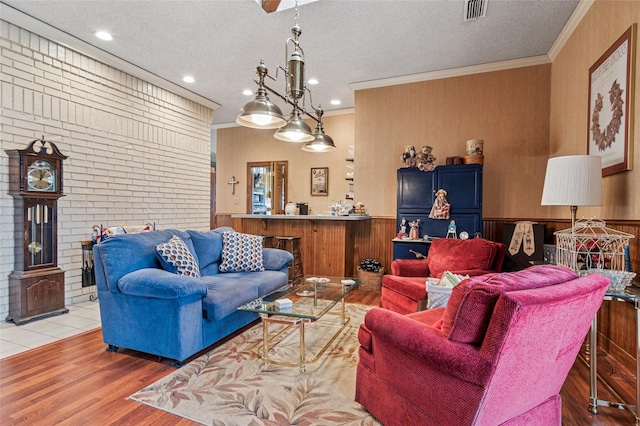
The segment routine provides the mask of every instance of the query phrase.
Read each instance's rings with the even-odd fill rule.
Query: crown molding
[[[336,109],[328,111],[324,111],[323,116],[333,116],[340,115],[351,114],[355,113],[355,107],[352,107],[348,108]]]
[[[553,62],[564,46],[567,41],[592,5],[595,0],[581,0],[567,22],[556,40],[548,52],[549,57]]]
[[[353,83],[349,86],[354,90],[362,90],[404,84],[447,78],[504,70],[537,65],[547,64],[551,62],[550,58],[546,55],[542,55],[532,57],[492,63],[436,71],[369,81]]]
[[[81,40],[42,21],[15,9],[3,3],[0,3],[0,15],[2,20],[54,42],[100,62],[113,67],[119,70],[204,106],[215,110],[221,105],[197,94],[183,87],[173,83],[159,76]]]

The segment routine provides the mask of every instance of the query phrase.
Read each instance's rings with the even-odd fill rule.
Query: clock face
[[[28,182],[28,188],[30,191],[49,192],[55,192],[55,185],[56,181],[55,176],[55,169],[49,162],[41,160],[37,160],[29,166],[27,174]]]

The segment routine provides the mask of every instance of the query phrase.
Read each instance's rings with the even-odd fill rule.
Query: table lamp
[[[548,160],[542,197],[541,205],[559,205],[570,206],[572,218],[572,230],[575,226],[577,207],[581,206],[602,205],[602,178],[601,157],[590,155],[573,155],[552,158]]]

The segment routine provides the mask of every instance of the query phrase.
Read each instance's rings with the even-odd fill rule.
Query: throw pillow
[[[429,266],[430,276],[438,278],[447,270],[464,271],[476,270],[485,271],[490,270],[496,254],[497,248],[496,244],[490,241],[480,238],[476,238],[468,240],[450,239],[441,238],[436,240],[432,243],[428,253],[427,261]]]
[[[486,333],[494,308],[501,293],[509,291],[532,289],[555,285],[577,278],[577,274],[572,270],[563,266],[547,265],[539,265],[515,272],[510,273],[490,274],[470,278],[457,285],[453,289],[443,316],[442,330],[449,340],[477,345],[481,345]]]
[[[197,261],[183,240],[175,234],[169,241],[156,245],[156,252],[157,256],[165,270],[175,273],[179,275],[191,276],[196,278],[200,278],[200,272]]]
[[[236,272],[245,271],[249,272],[260,271],[264,271],[262,244],[263,236],[252,235],[234,232],[223,232],[222,236],[223,242],[222,247],[222,261],[219,267],[220,272]]]

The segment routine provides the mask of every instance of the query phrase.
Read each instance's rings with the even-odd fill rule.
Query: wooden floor
[[[132,351],[120,349],[118,353],[106,352],[100,329],[98,329],[11,357],[0,360],[0,425],[193,425],[190,421],[126,399],[131,394],[176,370],[170,361]],[[579,357],[566,381],[561,393],[563,401],[563,425],[633,425],[633,415],[627,411],[600,407],[598,415],[589,414],[588,408],[589,383],[588,365]],[[600,373],[612,379],[618,392],[632,401],[635,394],[633,375],[605,356],[599,364]],[[348,298],[347,302],[377,305],[379,301],[379,294],[355,289]],[[600,397],[605,399],[613,397],[603,388]]]

